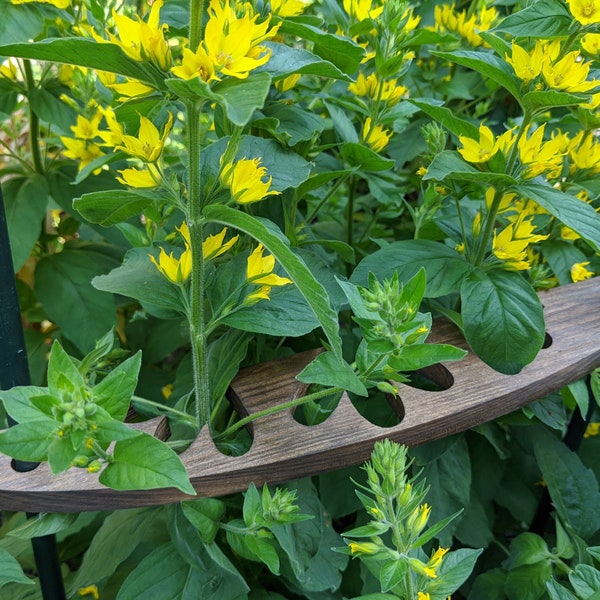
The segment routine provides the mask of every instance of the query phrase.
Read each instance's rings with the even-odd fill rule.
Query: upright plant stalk
[[[209,422],[211,398],[206,350],[207,335],[205,326],[204,293],[205,264],[202,252],[203,232],[200,165],[200,156],[201,152],[199,134],[201,102],[187,101],[186,105],[187,113],[188,175],[188,205],[187,214],[192,254],[191,290],[189,319],[196,404],[195,415],[198,429]],[[199,46],[202,31],[202,17],[204,0],[190,0],[190,46],[194,50]]]
[[[31,108],[31,104],[29,104],[29,136],[32,155],[33,166],[36,173],[43,174],[44,168],[39,141],[39,120],[36,114]],[[35,88],[35,83],[32,70],[31,63],[29,60],[23,60],[26,85],[28,92]]]

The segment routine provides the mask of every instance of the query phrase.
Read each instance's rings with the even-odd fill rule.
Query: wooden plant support
[[[398,425],[387,428],[376,426],[359,415],[347,396],[343,395],[338,406],[324,423],[307,427],[295,421],[290,409],[254,421],[251,426],[253,442],[248,452],[240,457],[225,456],[216,449],[206,427],[195,441],[181,456],[199,496],[217,496],[245,490],[251,482],[275,484],[352,465],[368,459],[375,441],[386,438],[411,446],[438,439],[486,422],[515,410],[585,376],[600,364],[600,277],[540,293],[545,312],[547,343],[533,362],[516,375],[503,375],[491,369],[470,352],[461,362],[431,367],[425,375],[439,384],[443,391],[426,391],[402,385],[397,410],[401,419]],[[164,489],[120,492],[105,488],[98,483],[97,476],[75,469],[54,477],[45,463],[29,473],[17,473],[11,466],[11,459],[0,455],[0,505],[5,511],[72,512],[116,509],[165,504],[191,498],[175,489]],[[244,416],[301,396],[306,388],[294,377],[314,356],[316,352],[309,352],[242,370],[231,385],[231,396],[239,413]],[[466,344],[454,326],[446,321],[436,321],[430,341],[449,343],[466,348]],[[158,418],[141,424],[143,429],[161,437],[166,429],[164,421]]]

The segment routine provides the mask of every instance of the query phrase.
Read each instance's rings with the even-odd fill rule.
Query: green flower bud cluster
[[[370,462],[363,465],[367,476],[366,486],[360,486],[366,493],[356,491],[370,518],[368,523],[342,534],[348,541],[347,547],[338,550],[364,561],[377,561],[379,567],[371,572],[380,573],[382,592],[392,592],[394,596],[406,600],[414,600],[417,590],[426,593],[433,592],[444,578],[439,572],[448,549],[438,548],[428,556],[421,547],[436,535],[456,515],[427,528],[432,508],[424,501],[429,490],[424,480],[416,481],[416,477],[408,478],[407,471],[412,461],[408,460],[406,447],[387,440],[375,443]]]

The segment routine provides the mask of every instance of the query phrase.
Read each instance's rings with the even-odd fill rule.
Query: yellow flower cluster
[[[368,19],[377,19],[381,14],[383,10],[383,6],[381,1],[375,0],[375,7],[372,0],[343,0],[343,7],[346,13],[352,18],[359,22]]]
[[[386,148],[392,135],[392,131],[386,129],[381,125],[373,123],[371,117],[367,117],[363,126],[362,133],[362,138],[363,142],[376,152],[380,152]]]
[[[551,89],[575,93],[582,92],[588,92],[600,85],[600,80],[587,80],[592,62],[583,60],[579,51],[575,50],[561,56],[561,43],[559,39],[550,41],[537,39],[532,49],[528,50],[513,42],[511,50],[511,56],[506,56],[507,63],[511,64],[517,77],[527,84],[533,82],[536,90],[543,86],[542,80]]]
[[[485,7],[469,16],[465,10],[457,13],[454,4],[450,5],[436,5],[434,11],[434,17],[436,30],[440,32],[448,32],[458,34],[470,44],[475,47],[484,45],[484,42],[478,32],[487,31],[493,26],[498,17],[498,11],[494,8],[489,8]]]
[[[170,71],[177,77],[187,80],[199,77],[204,81],[219,80],[221,75],[231,76],[240,79],[247,78],[250,71],[266,63],[270,57],[271,51],[260,44],[266,40],[274,37],[280,25],[269,28],[269,20],[258,23],[259,14],[254,14],[251,3],[241,3],[231,6],[228,0],[211,0],[208,11],[209,19],[206,25],[204,38],[195,52],[189,48],[183,48],[182,64],[174,67]],[[280,3],[280,8],[283,9],[284,3]]]
[[[149,255],[150,260],[163,275],[172,282],[179,285],[184,284],[191,275],[192,267],[192,255],[190,233],[187,223],[183,222],[181,226],[177,229],[183,238],[185,247],[184,251],[176,258],[173,253],[169,254],[161,247],[158,261],[154,256]],[[238,234],[224,243],[224,239],[227,232],[227,227],[217,234],[209,236],[202,242],[202,255],[205,260],[210,260],[221,255],[230,249],[239,238]]]
[[[570,271],[571,278],[573,282],[583,281],[590,278],[594,275],[594,272],[589,270],[586,268],[590,263],[590,261],[586,261],[584,262],[576,263],[571,266]]]
[[[267,196],[280,194],[275,190],[269,190],[272,180],[270,176],[265,182],[264,179],[267,174],[266,168],[261,165],[261,158],[247,159],[245,158],[228,164],[221,170],[220,179],[222,185],[230,190],[233,200],[241,204],[247,204],[259,201]]]
[[[404,97],[408,95],[408,88],[397,85],[397,79],[382,80],[378,78],[376,74],[372,73],[366,76],[361,71],[357,77],[356,82],[349,84],[348,89],[350,92],[357,96],[367,97],[377,102],[383,102],[388,106],[394,106]]]
[[[504,261],[505,268],[512,270],[526,270],[530,268],[530,262],[528,258],[527,249],[529,245],[547,239],[549,235],[538,235],[533,233],[535,229],[532,218],[528,218],[528,214],[524,212],[518,215],[513,221],[499,233],[494,232],[492,247],[493,254],[499,259]]]

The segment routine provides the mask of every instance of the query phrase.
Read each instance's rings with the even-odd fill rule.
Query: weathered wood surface
[[[290,410],[282,411],[252,423],[253,442],[249,451],[241,457],[228,457],[217,451],[206,428],[181,456],[189,471],[193,485],[200,496],[215,496],[245,490],[251,481],[260,486],[265,482],[274,484],[355,464],[368,459],[375,441],[386,437],[410,446],[445,437],[499,417],[542,397],[585,375],[600,365],[600,277],[541,293],[546,319],[546,331],[551,343],[518,375],[508,376],[495,372],[470,352],[462,361],[438,367],[438,373],[429,376],[449,389],[435,392],[400,386],[400,395],[405,415],[397,426],[386,428],[373,425],[358,414],[347,397],[343,396],[337,408],[324,423],[308,427],[295,421]],[[163,504],[191,498],[174,489],[118,492],[99,486],[96,476],[75,469],[59,476],[52,476],[46,463],[28,473],[17,473],[11,467],[9,458],[2,456],[0,460],[0,509],[39,512],[68,512],[111,509]],[[249,414],[300,396],[306,388],[293,378],[315,354],[310,352],[243,370],[231,387],[242,405],[238,410]],[[430,340],[467,347],[454,326],[445,322],[436,322]],[[144,424],[144,429],[153,432],[160,426],[158,418]]]

